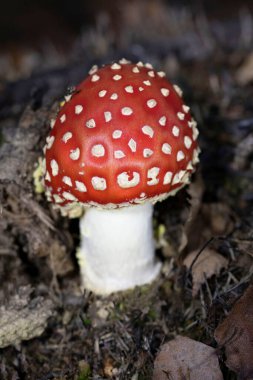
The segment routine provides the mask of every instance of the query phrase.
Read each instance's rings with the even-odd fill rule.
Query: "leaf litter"
[[[0,237],[0,273],[1,283],[0,296],[2,310],[9,310],[10,298],[15,301],[10,310],[16,310],[16,323],[23,308],[25,312],[34,306],[25,330],[29,334],[8,334],[8,346],[1,349],[0,378],[5,380],[12,379],[42,380],[47,379],[91,379],[152,380],[155,358],[165,342],[172,342],[178,335],[187,336],[204,347],[216,360],[214,332],[219,323],[229,317],[228,313],[252,280],[253,266],[252,244],[253,234],[253,192],[252,171],[253,95],[250,68],[237,82],[236,75],[251,55],[251,44],[246,45],[238,28],[243,30],[244,17],[240,18],[239,25],[220,23],[219,33],[213,33],[217,25],[200,12],[194,12],[189,8],[178,9],[159,2],[132,1],[122,4],[121,25],[115,36],[103,17],[97,19],[98,27],[83,31],[72,51],[67,54],[59,70],[49,56],[37,61],[36,74],[15,82],[1,84],[0,139],[0,198],[1,202]],[[124,293],[114,294],[106,298],[80,293],[79,278],[74,252],[78,246],[78,222],[62,217],[48,205],[42,194],[34,194],[32,176],[35,164],[39,159],[49,127],[46,121],[52,117],[66,88],[78,82],[94,61],[108,62],[120,52],[135,60],[150,60],[159,67],[164,68],[172,80],[183,88],[185,98],[190,105],[200,127],[201,163],[188,188],[155,207],[155,226],[159,229],[157,251],[164,263],[161,275],[153,284]],[[230,322],[226,322],[218,348],[222,372],[226,380],[235,380],[235,370],[243,380],[250,372],[250,360],[240,351],[231,359],[227,340],[234,336]],[[196,295],[192,298],[193,276],[182,264],[188,253],[203,249],[199,259],[206,250],[212,250],[228,262],[226,268],[220,270],[221,263],[211,265],[208,272],[214,274],[207,278],[203,266],[199,276],[203,282]],[[243,345],[252,332],[242,316],[240,311],[234,318],[243,332]],[[22,308],[16,296],[26,284],[33,289]],[[4,322],[4,328],[11,329],[11,319]],[[83,57],[83,65],[76,64],[76,57]],[[46,72],[41,65],[45,60],[49,66]],[[45,317],[33,319],[42,310]],[[14,78],[22,78],[22,71],[15,73]],[[16,148],[21,140],[23,148]]]
[[[205,379],[212,380],[222,380],[223,376],[220,369],[218,357],[215,349],[202,343],[184,336],[176,336],[174,339],[162,345],[160,350],[155,360],[154,365],[153,380],[180,380],[184,379],[188,380],[192,379],[197,380],[201,380]]]

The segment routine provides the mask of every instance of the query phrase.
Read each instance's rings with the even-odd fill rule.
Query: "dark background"
[[[109,17],[111,27],[114,33],[120,32],[120,27],[122,4],[126,3],[137,4],[141,2],[138,0],[95,0],[91,1],[81,0],[77,0],[73,1],[65,0],[60,1],[56,0],[25,0],[21,1],[17,0],[12,0],[2,3],[0,17],[0,41],[2,49],[11,47],[24,46],[38,47],[42,44],[49,40],[60,49],[64,49],[68,48],[78,34],[96,23],[98,16],[102,13],[106,13]],[[238,1],[220,0],[179,0],[169,1],[164,1],[165,5],[178,8],[182,7],[191,8],[192,12],[197,14],[201,9],[211,19],[225,19],[238,18],[240,11],[244,8],[253,10],[253,2],[250,0]],[[163,2],[160,0],[145,0],[147,5]]]

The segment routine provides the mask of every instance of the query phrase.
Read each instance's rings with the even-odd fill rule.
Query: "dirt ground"
[[[145,380],[152,379],[155,359],[162,345],[180,335],[188,337],[214,348],[225,380],[253,378],[253,331],[242,323],[234,339],[245,331],[250,341],[247,351],[251,353],[248,362],[242,361],[237,366],[229,361],[225,343],[215,339],[215,330],[229,314],[235,304],[252,282],[253,264],[253,28],[252,14],[246,6],[231,14],[229,19],[206,13],[202,7],[173,6],[161,1],[131,1],[119,3],[116,14],[109,8],[96,9],[92,14],[95,21],[77,33],[69,34],[67,47],[58,34],[53,43],[48,39],[37,45],[22,45],[0,49],[0,330],[0,380],[59,380],[66,379],[83,380],[94,379]],[[92,64],[108,63],[123,57],[135,61],[151,62],[155,68],[164,70],[171,81],[180,85],[199,127],[200,163],[190,185],[175,196],[155,205],[154,228],[158,255],[163,264],[162,273],[153,284],[105,297],[81,292],[78,268],[75,253],[79,243],[79,231],[78,220],[65,218],[48,203],[44,194],[34,187],[34,174],[50,127],[49,121],[56,113],[68,87],[76,84],[85,77]],[[186,267],[186,258],[194,251],[201,257],[209,255],[197,274],[193,265]],[[218,254],[219,267],[212,267],[213,254]],[[167,373],[167,379],[194,379],[190,377],[172,377]],[[237,318],[242,318],[240,308]],[[242,349],[238,340],[238,352]]]

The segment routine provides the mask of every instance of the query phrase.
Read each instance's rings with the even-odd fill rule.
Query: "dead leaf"
[[[216,203],[210,203],[203,205],[202,206],[202,212],[204,217],[206,221],[210,226],[211,231],[212,235],[225,235],[229,234],[232,230],[234,226],[232,219],[231,212],[231,210],[227,204],[218,202],[214,202]]]
[[[177,336],[176,338],[163,345],[155,360],[154,365],[153,380],[169,380],[167,379],[180,380],[184,379],[188,380],[192,379],[197,380],[201,380],[205,379],[212,380],[221,380],[223,379],[215,349],[200,342],[195,341],[187,337]]]
[[[229,368],[237,373],[240,380],[249,380],[253,378],[253,286],[251,284],[240,299],[235,304],[227,317],[215,330],[215,338],[219,345],[225,347],[226,360],[226,364]]]
[[[199,250],[192,251],[184,260],[183,263],[189,270],[191,267],[193,284],[192,293],[193,297],[196,296],[201,286],[206,280],[214,275],[218,275],[223,268],[227,268],[228,264],[228,260],[222,256],[212,249],[206,248],[199,256],[197,259],[196,258],[199,253]]]

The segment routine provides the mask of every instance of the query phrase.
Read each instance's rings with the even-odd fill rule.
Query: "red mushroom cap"
[[[78,85],[73,94],[67,98],[57,117],[47,141],[46,150],[46,169],[45,182],[54,202],[64,205],[70,202],[78,202],[88,205],[98,205],[106,207],[116,207],[131,204],[138,204],[148,199],[154,202],[174,193],[188,182],[195,165],[198,161],[198,149],[196,140],[198,133],[195,122],[190,115],[189,108],[183,102],[180,89],[168,82],[163,72],[156,72],[149,63],[144,66],[141,62],[134,64],[123,60],[99,69],[93,67],[90,72],[90,76]]]

